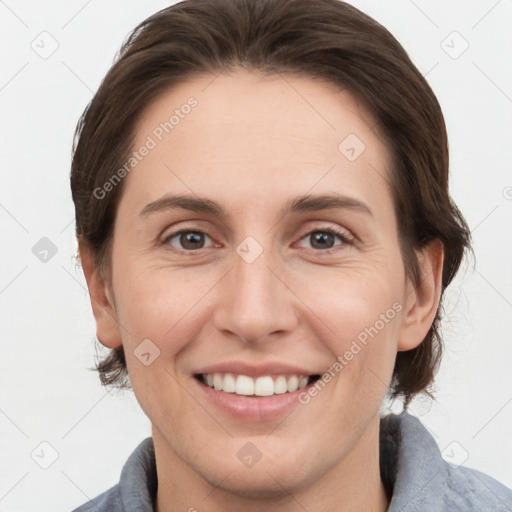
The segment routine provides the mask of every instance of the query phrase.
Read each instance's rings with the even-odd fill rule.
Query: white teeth
[[[288,392],[292,392],[297,390],[298,388],[298,378],[297,376],[293,376],[289,378],[287,382],[287,388]]]
[[[306,377],[301,377],[299,380],[298,389],[300,389],[304,388],[307,384],[308,382],[308,378]]]
[[[289,376],[280,375],[275,378],[268,376],[262,376],[255,379],[245,375],[234,375],[230,373],[214,373],[203,375],[203,382],[214,389],[239,395],[250,396],[270,396],[276,394],[283,394],[287,392],[293,392],[299,389],[306,387],[310,381],[310,377],[306,376],[293,375]]]
[[[272,377],[268,376],[258,377],[255,382],[254,390],[254,394],[258,396],[270,396],[274,394],[274,383]]]
[[[254,395],[254,380],[247,376],[242,375],[238,375],[236,382],[235,389],[235,393],[239,395]],[[214,378],[217,374],[214,374]]]
[[[223,388],[223,380],[222,375],[215,373],[213,376],[213,385],[216,390],[222,390]]]
[[[235,379],[233,375],[231,374],[226,374],[224,377],[222,389],[223,391],[232,393],[236,391]]]
[[[277,394],[282,394],[287,392],[287,381],[285,377],[284,376],[280,376],[275,380],[274,385],[274,393]]]

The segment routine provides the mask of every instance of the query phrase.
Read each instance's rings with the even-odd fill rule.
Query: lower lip
[[[303,388],[292,392],[288,392],[281,394],[275,394],[267,397],[245,396],[225,392],[217,390],[200,382],[197,378],[192,378],[195,382],[207,399],[223,411],[236,418],[241,420],[252,421],[263,421],[279,419],[290,412],[295,407],[299,404],[298,396],[302,393],[307,392],[308,388],[314,385],[314,381]]]

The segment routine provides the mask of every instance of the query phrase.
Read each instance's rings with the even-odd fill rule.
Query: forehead
[[[303,194],[311,187],[323,187],[322,192],[342,185],[348,189],[364,181],[367,190],[386,187],[386,176],[389,158],[388,151],[373,128],[376,124],[370,113],[349,93],[330,83],[300,76],[278,74],[267,76],[243,70],[238,70],[229,74],[205,75],[183,82],[164,92],[146,108],[137,123],[133,148],[136,152],[145,146],[150,147],[128,176],[128,195],[136,194],[141,202],[152,200],[156,193],[175,187],[188,192],[225,194],[235,189],[244,192],[266,191]]]

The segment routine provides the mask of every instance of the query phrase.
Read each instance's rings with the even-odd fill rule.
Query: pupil
[[[202,242],[202,235],[201,233],[193,232],[182,233],[180,242],[181,242],[183,247],[186,248],[196,249],[197,248],[197,244]]]
[[[334,238],[334,235],[330,233],[325,233],[317,232],[317,233],[313,235],[313,241],[312,246],[316,248],[315,245],[318,242],[320,242],[320,248],[325,248],[325,245],[322,245],[322,241],[323,242],[329,241],[329,246],[331,246]]]

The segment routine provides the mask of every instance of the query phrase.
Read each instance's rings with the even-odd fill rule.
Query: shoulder
[[[75,509],[71,512],[104,512],[108,511],[110,512],[123,511],[119,490],[119,484],[117,484],[95,498]]]
[[[71,512],[126,512],[130,511],[147,512],[152,512],[157,488],[157,476],[153,440],[149,437],[142,441],[130,455],[121,472],[119,483],[112,487],[95,498],[80,506]]]
[[[453,465],[444,460],[436,442],[425,426],[414,416],[407,414],[396,415],[392,414],[381,419],[381,466],[383,475],[386,474],[393,489],[389,512],[401,510],[439,512],[480,512],[484,510],[492,510],[498,512],[512,512],[512,491],[491,477],[474,469]]]
[[[447,510],[491,510],[499,512],[508,512],[512,511],[512,490],[491,477],[477,470],[461,466],[456,468],[445,462],[447,466],[447,476],[444,488],[444,498],[447,506]]]

